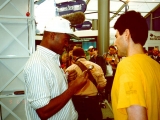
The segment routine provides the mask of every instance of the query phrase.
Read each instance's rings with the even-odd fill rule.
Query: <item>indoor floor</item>
[[[103,108],[101,109],[103,114],[103,120],[114,120],[114,118],[113,118],[113,114],[110,108],[111,107],[111,103],[106,100],[105,100],[105,106],[106,106],[106,108]],[[107,103],[109,103],[107,104]],[[110,104],[108,105],[108,104]],[[109,106],[110,105],[110,106]]]

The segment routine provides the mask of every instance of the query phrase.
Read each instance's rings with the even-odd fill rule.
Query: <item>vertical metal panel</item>
[[[0,102],[2,115],[2,119],[6,120],[10,120],[10,119],[14,120],[21,119],[26,120],[27,118],[25,114],[24,99],[25,95],[21,96],[12,95],[13,92],[19,90],[25,90],[24,85],[23,72],[23,68],[26,62],[35,49],[35,25],[33,13],[34,4],[32,0],[0,0]],[[27,17],[25,13],[30,12],[30,16]]]

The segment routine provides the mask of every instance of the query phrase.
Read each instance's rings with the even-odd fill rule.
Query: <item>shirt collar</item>
[[[86,58],[85,58],[81,57],[83,58],[78,58],[77,61],[86,61]]]
[[[60,55],[56,53],[53,51],[52,51],[49,49],[39,45],[37,45],[37,51],[40,51],[43,55],[49,59],[54,60],[56,61],[59,66],[60,64],[60,60],[59,62]]]

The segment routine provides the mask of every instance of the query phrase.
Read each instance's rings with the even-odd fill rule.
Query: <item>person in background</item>
[[[148,49],[148,56],[152,56],[153,53],[152,52],[153,50],[152,49]]]
[[[158,62],[159,61],[158,58],[159,49],[156,47],[154,47],[152,51],[152,53],[151,58]]]
[[[67,67],[67,63],[69,60],[69,56],[67,51],[64,51],[62,55],[60,57],[60,61],[61,67],[65,72],[65,70]]]
[[[89,46],[88,50],[89,56],[88,60],[90,60],[94,55],[94,53],[93,46]]]
[[[76,70],[68,71],[68,80],[72,81],[69,84],[67,81],[67,77],[63,70],[60,68],[60,64],[59,57],[63,52],[68,45],[68,41],[69,41],[71,35],[73,36],[72,32],[70,28],[70,22],[67,20],[60,17],[55,17],[50,20],[46,25],[42,40],[39,46],[37,46],[37,49],[32,55],[29,59],[24,68],[24,75],[26,91],[26,104],[27,114],[28,120],[64,120],[77,120],[78,116],[71,99],[73,95],[79,91],[87,82],[88,76],[86,71],[85,71],[80,75],[77,77]]]
[[[98,93],[98,91],[103,91],[106,85],[106,81],[107,82],[104,76],[104,74],[100,66],[90,61],[86,60],[85,55],[85,53],[83,49],[81,48],[77,48],[73,50],[73,59],[75,62],[78,61],[82,63],[82,64],[88,68],[91,64],[92,65],[94,66],[92,70],[90,70],[90,71],[94,78],[97,84],[97,86],[94,85],[91,80],[88,79],[87,82],[87,84],[72,97],[73,102],[78,113],[78,120],[87,120],[88,117],[88,120],[102,120],[102,113],[101,108],[99,104],[99,100],[97,95]],[[80,67],[76,64],[73,64],[67,68],[66,71],[71,70],[76,70],[78,76],[82,74],[82,71]]]
[[[67,63],[67,67],[68,67],[73,64],[74,61],[72,59],[73,48],[74,49],[78,47],[74,44],[70,45],[68,52],[69,58],[70,59],[66,62],[69,62]]]
[[[148,56],[148,52],[144,47],[143,49],[145,54]]]
[[[106,71],[107,73],[106,68],[106,62],[104,58],[103,57],[103,56],[98,55],[98,51],[96,47],[95,49],[94,47],[90,49],[90,53],[92,57],[90,57],[89,61],[93,62],[97,64],[102,68],[104,75],[105,77],[106,75]],[[105,89],[102,93],[101,91],[101,101],[100,99],[99,103],[102,108],[103,108],[107,107],[105,106],[105,102],[104,101],[106,97],[105,94]]]
[[[97,64],[102,68],[104,75],[105,77],[106,73],[106,62],[104,58],[103,57],[103,56],[98,55],[98,51],[97,48],[92,48],[93,52],[93,56],[91,57],[89,61],[93,62]]]
[[[160,51],[159,51],[157,59],[157,60],[160,65]]]
[[[114,28],[116,31],[115,35],[116,39],[114,45],[117,47],[119,56],[125,56],[118,64],[117,68],[112,87],[111,97],[112,99],[112,105],[114,117],[115,120],[160,120],[160,97],[159,93],[160,89],[160,65],[154,60],[150,57],[145,54],[144,53],[143,47],[147,39],[148,35],[148,26],[145,19],[139,12],[133,11],[127,11],[119,17],[115,23]]]
[[[115,46],[111,45],[110,47],[109,45],[109,50],[107,55],[106,56],[106,60],[109,65],[111,65],[113,73],[111,74],[114,76],[116,71],[117,65],[119,62],[119,58],[117,54],[117,50],[116,50]]]

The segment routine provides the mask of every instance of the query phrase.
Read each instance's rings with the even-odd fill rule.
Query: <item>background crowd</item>
[[[114,76],[116,71],[117,66],[120,61],[123,58],[119,56],[118,57],[117,51],[118,51],[116,47],[117,46],[112,45],[110,47],[109,45],[109,50],[105,53],[103,55],[99,55],[98,53],[98,49],[92,46],[89,46],[88,50],[86,51],[84,50],[86,54],[86,59],[98,64],[99,65],[100,65],[103,71],[105,76],[109,75],[111,75]],[[72,53],[73,49],[78,48],[76,47],[80,47],[75,45],[77,44],[73,44],[69,49],[68,53],[67,50],[62,54],[60,58],[61,64],[61,66],[64,70],[73,63],[72,58]],[[154,48],[150,50],[146,50],[144,47],[144,53],[152,58],[160,64],[160,52],[158,47],[154,47]],[[111,70],[110,72],[110,66],[112,71]],[[108,71],[107,69],[108,67]],[[109,73],[111,72],[111,73],[111,74]]]

